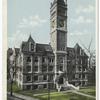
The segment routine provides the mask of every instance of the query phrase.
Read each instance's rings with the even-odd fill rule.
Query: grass
[[[16,82],[15,81],[12,86],[13,93],[14,92],[18,92],[22,90],[17,86]],[[7,91],[10,92],[11,90],[11,84],[7,85]]]
[[[59,93],[54,93],[50,95],[50,100],[96,100],[91,98],[90,98],[83,96],[78,95],[73,93],[65,93],[67,94]],[[42,96],[36,96],[36,98],[39,98],[41,100],[48,100],[48,95],[44,95]]]
[[[78,91],[84,93],[89,95],[96,96],[96,91],[94,86],[90,87],[88,87],[82,88]]]
[[[56,93],[56,90],[52,90],[50,96],[50,100],[96,100],[91,98],[90,98],[76,94],[70,92],[66,93]],[[37,96],[33,96],[33,94],[47,93],[49,91],[47,89],[41,90],[37,90],[33,91],[33,90],[26,91],[20,90],[20,89],[16,84],[14,81],[13,86],[13,92],[14,92],[25,95],[30,96],[36,98],[38,98],[40,100],[48,100],[48,95],[46,94]],[[78,91],[80,92],[91,95],[95,96],[95,87],[85,87],[83,88],[82,88]],[[7,89],[10,93],[10,83],[7,87]]]

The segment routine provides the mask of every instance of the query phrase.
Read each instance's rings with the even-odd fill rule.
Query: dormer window
[[[34,51],[34,44],[30,42],[29,45],[29,51]]]
[[[31,51],[34,51],[34,46],[31,42]]]

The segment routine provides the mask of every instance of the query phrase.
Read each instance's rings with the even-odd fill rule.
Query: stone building
[[[60,78],[60,82],[61,86],[63,86],[66,80],[73,84],[82,86],[87,85],[87,77],[86,70],[88,58],[84,51],[82,49],[78,44],[73,48],[71,48],[67,47],[67,0],[55,0],[51,3],[50,12],[50,44],[40,44],[35,42],[31,36],[31,34],[27,41],[23,41],[17,53],[18,53],[16,57],[16,52],[14,52],[16,63],[15,65],[17,66],[16,76],[16,80],[18,84],[18,86],[22,88],[23,89],[40,89],[44,88],[44,89],[48,88],[49,85],[51,89],[56,88],[56,78],[59,76],[60,72],[65,73],[66,73],[67,78],[63,77]],[[69,73],[71,69],[73,74]],[[71,77],[68,76],[73,76]]]
[[[76,44],[74,48],[69,48],[68,46],[67,50],[68,54],[67,59],[67,64],[68,74],[68,78],[69,80],[68,81],[74,85],[79,86],[87,86],[88,84],[88,57],[86,53],[84,51],[79,45],[80,44]]]
[[[42,44],[34,43],[36,42],[32,39],[31,35],[28,40],[29,41],[23,42],[22,42],[18,58],[18,63],[17,63],[18,68],[17,75],[16,74],[17,79],[16,82],[17,80],[19,87],[20,85],[22,89],[32,89],[43,88],[47,88],[48,86],[48,78],[50,81],[50,87],[53,88],[54,88],[53,80],[54,78],[54,54],[50,45],[48,44]]]

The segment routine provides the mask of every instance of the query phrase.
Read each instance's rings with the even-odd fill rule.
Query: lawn
[[[52,90],[50,96],[50,100],[96,100],[94,99],[83,96],[73,93],[69,92],[65,93],[57,93],[56,90]],[[46,94],[37,96],[33,96],[33,94],[47,93],[49,91],[45,89],[46,90],[38,90],[32,91],[34,90],[24,91],[19,89],[21,88],[17,88],[19,87],[15,84],[17,83],[13,83],[13,92],[14,92],[25,95],[30,96],[36,98],[38,98],[40,100],[48,100],[48,95]],[[86,87],[88,88],[84,87],[86,88],[82,88],[78,91],[80,92],[91,95],[95,96],[95,87]],[[7,88],[8,91],[10,91],[10,84]]]
[[[12,88],[13,92],[17,92],[21,91],[19,87],[17,85],[15,81],[12,86]],[[11,84],[7,84],[7,91],[10,92],[11,88]]]
[[[84,93],[89,95],[96,96],[96,90],[94,86],[90,86],[92,87],[88,87],[82,88],[78,91]]]
[[[54,93],[50,95],[50,100],[96,100],[94,99],[83,96],[78,95],[73,93],[69,93],[69,92],[65,94],[63,93]],[[41,100],[48,100],[48,95],[44,95],[42,96],[36,96],[36,98],[39,98]]]

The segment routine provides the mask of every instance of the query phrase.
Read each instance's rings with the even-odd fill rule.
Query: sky
[[[20,47],[21,42],[23,41],[27,41],[30,33],[36,43],[44,43],[48,44],[50,41],[50,5],[53,0],[8,0],[8,22],[8,47]],[[95,18],[96,18],[95,4],[95,0],[67,0],[68,9],[67,14],[68,18],[67,25],[68,34],[67,32],[67,45],[71,47],[74,47],[76,43],[78,43],[82,46],[88,47],[90,43],[91,39],[92,40],[91,47],[91,49],[95,49],[95,44],[96,26],[96,22]]]

